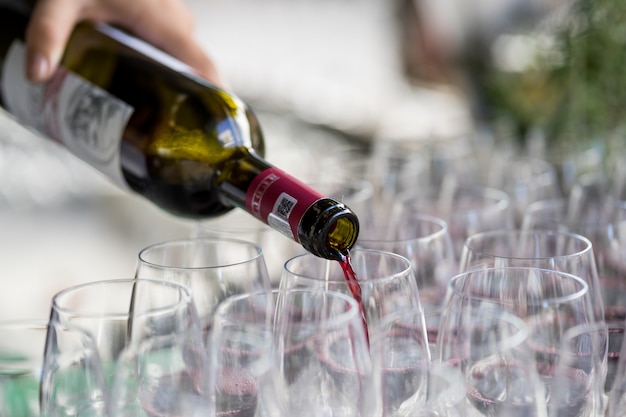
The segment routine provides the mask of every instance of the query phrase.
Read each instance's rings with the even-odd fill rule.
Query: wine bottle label
[[[121,186],[127,187],[120,166],[120,143],[124,129],[134,109],[126,103],[64,68],[59,68],[49,82],[36,84],[29,82],[25,75],[25,47],[22,41],[15,41],[10,48],[2,70],[2,87],[3,99],[8,111],[14,115],[19,122],[62,144],[71,152],[112,179]]]
[[[246,197],[246,210],[276,230],[300,243],[298,236],[298,227],[303,216],[309,207],[323,196],[304,183],[276,168],[272,167],[265,170],[256,176],[248,189]]]

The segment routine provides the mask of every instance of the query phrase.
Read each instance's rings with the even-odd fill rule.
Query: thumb
[[[67,42],[79,17],[80,1],[74,0],[69,1],[61,0],[39,0],[33,10],[26,31],[26,75],[32,82],[41,82],[49,79],[58,66]]]

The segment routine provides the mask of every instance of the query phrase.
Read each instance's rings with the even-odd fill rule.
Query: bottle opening
[[[322,198],[314,203],[306,212],[299,225],[299,239],[304,248],[317,256],[333,260],[340,260],[344,258],[356,241],[359,233],[359,224],[357,216],[343,204],[329,198]]]
[[[336,221],[329,232],[327,241],[330,248],[336,251],[340,255],[344,255],[354,244],[357,238],[357,233],[358,229],[355,227],[354,222],[350,219],[343,217]]]

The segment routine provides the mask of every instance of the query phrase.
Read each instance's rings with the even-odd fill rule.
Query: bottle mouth
[[[358,237],[359,231],[359,222],[357,216],[346,206],[342,203],[337,202],[318,214],[313,226],[306,231],[300,230],[300,240],[305,249],[317,256],[332,260],[343,260],[354,245]]]

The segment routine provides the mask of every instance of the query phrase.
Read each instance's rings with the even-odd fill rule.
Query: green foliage
[[[550,144],[573,140],[579,143],[609,136],[619,128],[623,128],[626,105],[626,0],[576,0],[566,16],[546,22],[542,26],[528,27],[524,36],[537,39],[550,39],[548,43],[536,49],[533,62],[521,71],[507,71],[499,68],[492,62],[477,75],[479,93],[489,122],[504,124],[523,142],[531,130],[538,128],[542,130]]]

